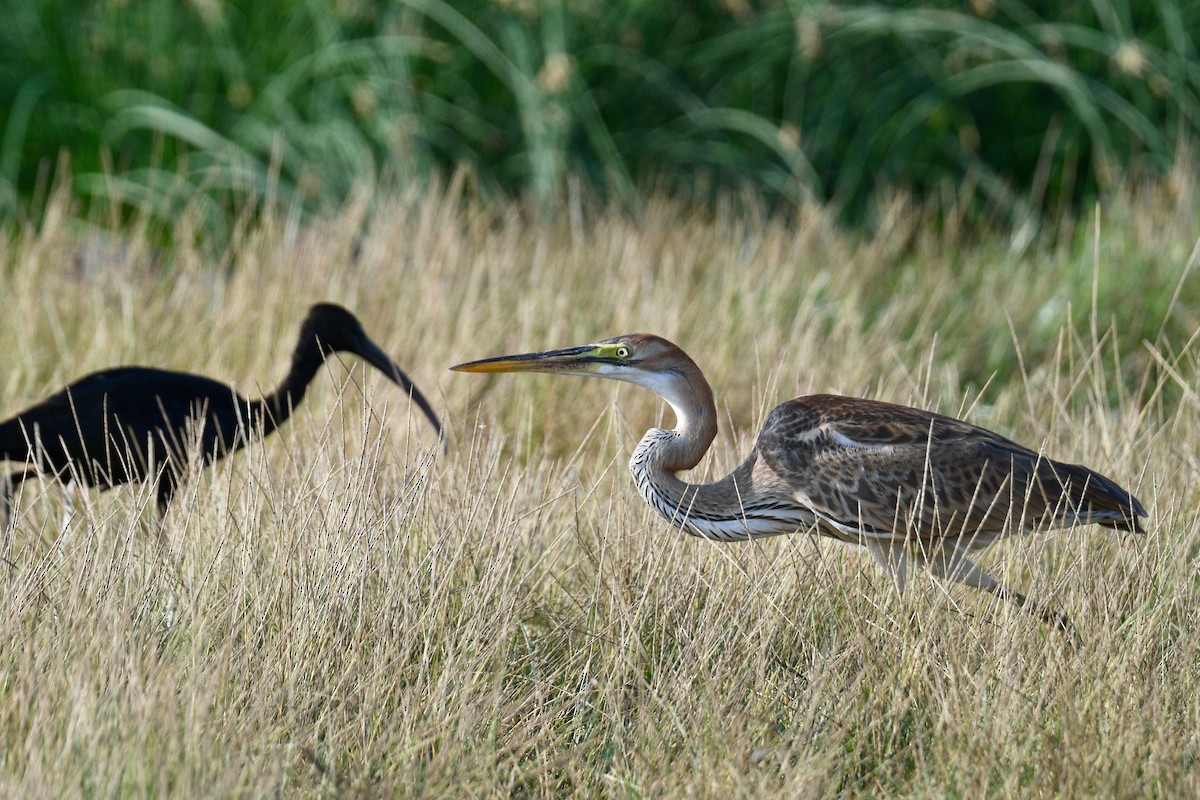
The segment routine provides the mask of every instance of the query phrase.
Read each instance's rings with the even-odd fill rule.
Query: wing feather
[[[1129,530],[1140,530],[1136,517],[1146,515],[1140,503],[1111,480],[1081,465],[1057,462],[995,433],[952,418],[917,409],[868,400],[818,395],[798,398],[776,407],[765,424],[756,446],[763,459],[789,491],[833,527],[860,531],[867,535],[908,535],[927,541],[949,536],[994,534],[1037,524],[1096,523]]]

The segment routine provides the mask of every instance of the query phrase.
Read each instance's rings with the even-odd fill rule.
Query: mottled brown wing
[[[997,434],[948,417],[907,407],[860,399],[819,395],[799,398],[780,405],[770,415],[758,440],[758,451],[786,489],[834,527],[876,535],[914,536],[926,540],[996,532],[1043,523],[1068,524],[1075,521],[1138,530],[1137,517],[1146,513],[1137,500],[1107,478],[1082,466],[1054,461]]]

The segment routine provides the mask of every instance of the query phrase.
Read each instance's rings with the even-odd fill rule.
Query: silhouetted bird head
[[[357,355],[379,370],[411,396],[440,434],[441,425],[427,400],[395,362],[366,334],[361,322],[353,313],[341,306],[330,303],[318,303],[311,307],[302,327],[301,337],[302,343],[315,341],[323,358],[335,352],[345,352]]]
[[[342,306],[330,303],[317,303],[312,306],[302,326],[302,334],[307,341],[317,341],[324,356],[335,352],[349,352],[366,359],[390,377],[390,358],[383,354],[367,335],[360,320],[351,312]],[[375,363],[374,356],[386,363]]]

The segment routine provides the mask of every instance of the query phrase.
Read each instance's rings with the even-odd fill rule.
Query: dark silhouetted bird
[[[165,511],[177,487],[189,448],[206,463],[223,457],[278,429],[302,400],[312,380],[330,353],[345,352],[360,356],[407,392],[441,436],[441,424],[427,400],[402,370],[366,334],[360,321],[349,311],[337,305],[325,303],[312,306],[302,326],[289,372],[276,391],[258,400],[245,400],[227,384],[198,375],[144,367],[119,367],[88,374],[42,402],[0,423],[0,458],[27,463],[27,467],[8,476],[3,498],[6,513],[11,488],[42,472],[66,482],[77,481],[88,486],[109,488],[133,481],[155,480],[158,507]]]

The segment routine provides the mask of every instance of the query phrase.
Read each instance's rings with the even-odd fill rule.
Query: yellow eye
[[[629,347],[622,345],[615,350],[615,354],[618,358],[622,359],[626,359],[630,357],[631,351]]]

